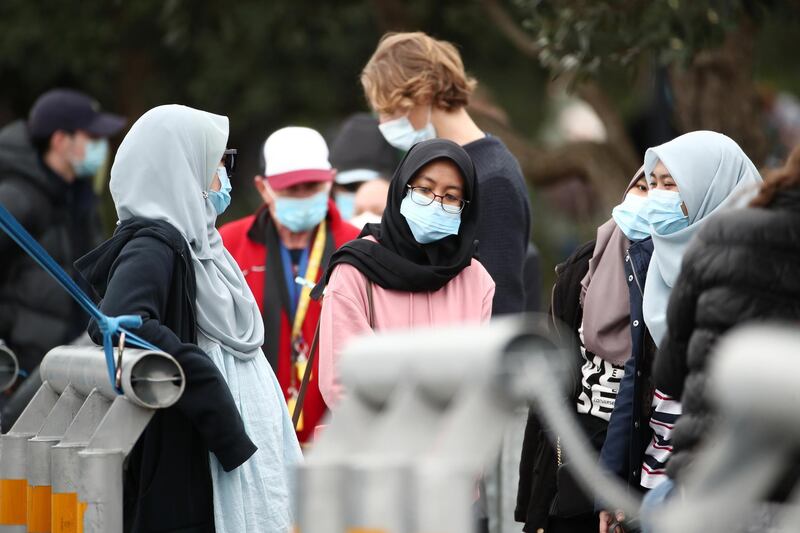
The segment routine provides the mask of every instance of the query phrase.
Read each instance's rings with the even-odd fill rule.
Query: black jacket
[[[89,180],[79,180],[69,184],[45,165],[31,143],[25,122],[19,121],[0,129],[0,202],[66,271],[72,275],[72,262],[98,244],[99,231],[95,208],[95,198]],[[22,368],[29,372],[38,365],[44,355],[55,346],[69,342],[80,334],[87,318],[63,289],[14,242],[0,230],[0,336],[17,354]]]
[[[477,233],[479,259],[496,284],[492,316],[523,312],[525,308],[526,290],[523,275],[531,228],[531,209],[526,185],[518,162],[505,145],[496,137],[489,135],[462,146],[474,163],[479,186],[480,206],[480,218]]]
[[[247,460],[257,449],[246,434],[242,420],[224,378],[210,359],[196,344],[195,299],[195,278],[188,245],[179,232],[166,222],[134,218],[119,226],[113,237],[76,263],[76,267],[102,298],[100,309],[109,316],[140,314],[144,324],[134,332],[174,357],[184,370],[187,383],[183,395],[174,406],[157,412],[129,456],[125,484],[125,530],[135,532],[164,532],[205,533],[214,531],[212,490],[208,452],[213,452],[226,471],[233,470]],[[102,336],[93,322],[88,331],[95,342],[102,343]]]
[[[533,532],[546,526],[557,490],[557,456],[547,428],[540,419],[536,410],[531,407],[529,414],[524,436],[520,463],[518,492],[515,513],[515,521],[525,523],[524,531]],[[588,271],[588,263],[594,251],[595,241],[583,245],[564,262],[556,267],[557,278],[553,288],[550,313],[565,326],[561,328],[554,323],[554,328],[563,341],[575,346],[575,364],[570,366],[575,374],[571,380],[573,386],[569,393],[569,398],[577,398],[580,382],[580,362],[581,356],[574,337],[582,321],[582,311],[579,301],[581,281]]]
[[[631,317],[632,355],[625,364],[625,373],[619,387],[600,457],[601,464],[627,482],[629,487],[643,490],[640,483],[641,467],[645,451],[652,437],[649,421],[652,399],[652,363],[655,353],[655,345],[646,329],[644,322],[642,304],[647,272],[653,251],[653,241],[649,239],[631,243],[626,256],[625,270],[629,285]]]
[[[709,221],[694,239],[683,260],[681,272],[671,293],[667,314],[668,330],[654,364],[655,386],[672,397],[681,398],[683,413],[676,424],[673,436],[674,454],[666,466],[669,476],[677,480],[692,458],[692,451],[707,433],[713,420],[713,412],[706,394],[706,372],[711,351],[719,337],[734,326],[750,321],[785,320],[800,321],[800,187],[778,193],[770,208],[750,208],[724,213]]]

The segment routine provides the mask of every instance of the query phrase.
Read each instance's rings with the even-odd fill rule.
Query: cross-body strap
[[[318,346],[321,317],[317,322],[314,335],[309,352],[307,365],[302,380],[298,394],[297,401],[293,415],[293,424],[296,430],[303,407],[305,398],[313,367],[314,360],[318,351]],[[372,281],[367,280],[366,288],[368,308],[368,319],[370,328],[374,330],[374,309]]]
[[[373,284],[371,280],[367,279],[366,292],[367,296],[368,308],[368,322],[371,329],[374,330],[375,328],[375,315],[373,299]]]
[[[311,344],[306,367],[303,376],[298,394],[297,400],[292,418],[294,428],[296,430],[301,415],[308,386],[312,372],[314,361],[317,351],[319,336],[321,317],[317,322],[313,339]]]

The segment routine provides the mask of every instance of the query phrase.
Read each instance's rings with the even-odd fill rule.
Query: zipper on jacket
[[[640,292],[643,298],[643,288],[640,283],[637,275],[635,266],[630,254],[630,247],[626,253],[626,255],[629,261],[633,277]]]

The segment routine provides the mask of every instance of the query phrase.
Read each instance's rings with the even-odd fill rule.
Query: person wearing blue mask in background
[[[407,151],[417,142],[435,138],[447,139],[459,145],[467,152],[474,163],[481,196],[482,214],[476,234],[481,261],[497,285],[493,306],[493,315],[523,312],[525,308],[525,287],[523,273],[530,238],[531,212],[527,188],[518,161],[499,138],[482,131],[468,113],[467,106],[477,82],[466,73],[460,54],[453,44],[433,38],[422,32],[385,34],[361,73],[361,81],[369,105],[378,114],[380,130],[388,142],[400,150]]]
[[[644,322],[657,349],[632,372],[625,375],[622,388],[635,387],[641,403],[618,404],[612,417],[612,427],[619,423],[620,441],[629,445],[625,477],[633,489],[651,491],[645,500],[656,504],[669,494],[672,484],[668,479],[666,466],[673,453],[673,429],[682,412],[680,398],[674,389],[664,388],[653,377],[654,362],[663,358],[663,341],[668,335],[667,308],[672,290],[680,273],[682,260],[692,238],[714,216],[730,208],[745,205],[749,195],[755,194],[762,179],[752,162],[736,143],[725,135],[709,131],[695,131],[678,137],[662,145],[648,149],[643,160],[650,190],[643,214],[650,224],[654,250],[647,274],[643,300]],[[627,448],[615,446],[603,451],[602,459],[615,471]],[[630,438],[625,440],[622,436],[626,431]],[[602,518],[600,531],[605,531]]]
[[[97,101],[82,92],[65,89],[55,89],[42,94],[32,106],[28,119],[14,122],[0,130],[0,202],[68,273],[73,273],[72,263],[99,243],[102,236],[95,206],[96,200],[91,179],[105,164],[109,152],[108,137],[119,133],[126,124],[125,117],[102,112]],[[0,232],[0,337],[17,354],[22,371],[31,372],[51,348],[73,341],[85,328],[86,317],[65,291],[4,233]],[[14,416],[2,416],[4,431],[14,420]]]
[[[265,330],[264,352],[277,376],[290,410],[294,410],[320,311],[319,303],[310,299],[304,284],[315,284],[335,250],[358,235],[358,230],[343,220],[330,195],[335,172],[330,162],[327,144],[317,131],[303,127],[285,127],[271,134],[263,146],[264,175],[254,177],[254,184],[264,203],[255,214],[227,224],[219,229],[226,246],[238,263],[261,311]],[[314,371],[307,390],[297,431],[301,443],[309,442],[326,409],[317,384],[318,372]]]
[[[365,183],[378,179],[388,180],[399,161],[399,152],[386,142],[378,128],[378,120],[367,113],[356,113],[345,120],[331,145],[330,161],[336,172],[333,188],[333,196],[338,210],[343,219],[350,221],[357,215],[356,196],[358,191]]]
[[[622,202],[612,210],[612,218],[598,228],[596,240],[584,244],[568,259],[557,267],[557,279],[552,293],[551,314],[566,326],[559,334],[569,337],[568,342],[574,346],[573,378],[568,400],[574,407],[581,427],[595,449],[599,450],[605,440],[610,417],[616,403],[624,364],[644,350],[645,331],[642,318],[642,296],[644,278],[652,250],[649,222],[643,217],[649,188],[641,168],[629,183]],[[558,441],[540,421],[535,410],[531,409],[526,427],[520,464],[520,479],[515,516],[517,521],[525,523],[524,531],[573,532],[593,532],[597,530],[597,521],[591,496],[586,494],[577,482],[568,457],[561,452]]]

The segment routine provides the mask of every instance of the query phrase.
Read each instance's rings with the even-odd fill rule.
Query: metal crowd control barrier
[[[617,478],[600,469],[596,455],[577,424],[574,408],[564,402],[563,385],[569,372],[565,365],[573,361],[538,319],[530,317],[497,321],[486,327],[469,327],[390,333],[359,339],[345,350],[340,376],[348,392],[305,462],[297,471],[297,529],[303,533],[461,533],[473,531],[472,506],[476,479],[498,449],[504,425],[518,403],[532,400],[568,454],[577,479],[611,510],[622,510],[630,517],[639,517],[640,503]],[[710,390],[717,405],[721,423],[708,429],[710,433],[681,489],[656,514],[642,517],[652,532],[734,532],[747,525],[752,510],[765,507],[769,493],[796,458],[800,435],[800,335],[795,324],[790,329],[773,326],[748,327],[719,342],[710,371]],[[800,520],[800,487],[796,487],[790,502],[779,506],[779,518],[769,531],[797,531]]]
[[[0,532],[88,532],[118,533],[122,531],[122,467],[123,461],[157,409],[168,407],[179,399],[185,386],[184,372],[172,357],[162,352],[132,349],[116,354],[121,363],[118,369],[118,378],[123,394],[119,395],[109,381],[104,350],[98,347],[60,346],[46,355],[40,367],[43,384],[9,432],[0,438]]]
[[[524,399],[508,381],[519,361],[508,356],[513,352],[521,358],[547,356],[551,374],[561,372],[560,364],[566,360],[539,316],[502,319],[487,327],[442,328],[381,334],[356,340],[344,353],[340,375],[348,393],[334,413],[330,424],[298,470],[296,519],[301,533],[381,532],[392,533],[464,533],[472,530],[471,511],[477,478],[499,448],[502,431],[515,406]]]

